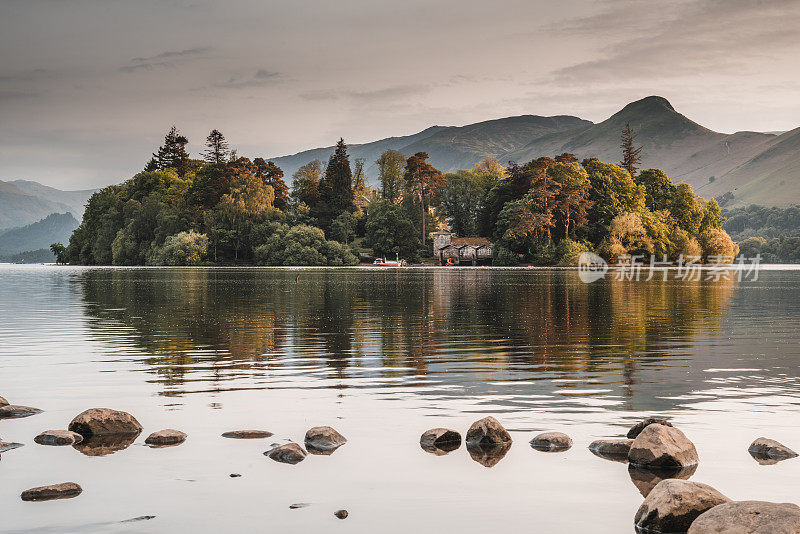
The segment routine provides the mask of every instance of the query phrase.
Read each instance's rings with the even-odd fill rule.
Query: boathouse
[[[434,234],[433,245],[434,256],[439,260],[440,264],[446,264],[448,259],[455,265],[468,265],[491,264],[493,256],[493,245],[488,239],[481,237],[474,237],[454,238],[450,232],[441,231]]]

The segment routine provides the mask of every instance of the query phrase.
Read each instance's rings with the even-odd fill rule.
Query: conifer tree
[[[343,139],[340,139],[334,152],[331,156],[323,178],[320,182],[320,201],[317,214],[325,229],[330,222],[345,211],[354,212],[355,208],[352,178],[352,174],[346,145]]]
[[[222,133],[218,129],[213,129],[207,137],[205,146],[207,147],[203,154],[204,160],[209,163],[221,163],[227,160],[229,153],[229,146]]]
[[[638,165],[641,160],[640,154],[642,150],[643,146],[635,147],[635,133],[628,122],[622,132],[622,142],[620,146],[623,156],[620,166],[626,169],[633,178],[637,175]]]
[[[188,143],[188,139],[184,136],[180,134],[176,127],[173,125],[165,136],[164,143],[153,156],[156,162],[157,168],[161,170],[172,168],[176,169],[179,175],[185,175],[188,170],[189,155],[185,148]]]

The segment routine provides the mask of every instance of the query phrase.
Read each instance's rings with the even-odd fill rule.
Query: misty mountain
[[[0,236],[0,255],[6,256],[22,252],[48,248],[53,243],[60,242],[66,245],[72,232],[79,226],[79,221],[70,213],[54,213],[35,223],[3,232]]]
[[[636,142],[643,147],[641,168],[662,168],[675,182],[686,181],[701,195],[710,198],[732,193],[731,206],[755,203],[766,205],[786,205],[800,202],[800,129],[780,134],[744,131],[731,134],[716,132],[697,123],[675,110],[667,98],[651,96],[631,103],[607,119],[596,124],[573,116],[542,117],[529,115],[487,121],[460,127],[433,127],[411,136],[391,138],[350,147],[351,158],[364,157],[367,163],[367,175],[372,185],[376,185],[377,171],[374,161],[386,148],[396,149],[408,156],[420,151],[428,152],[432,165],[446,172],[468,167],[487,156],[495,156],[504,164],[513,161],[523,163],[541,156],[552,156],[567,152],[573,153],[580,159],[594,157],[613,163],[621,161],[620,136],[625,125],[630,124],[637,134]],[[334,149],[329,147],[273,159],[286,172],[287,182],[298,167],[315,159],[325,162]]]
[[[0,181],[0,230],[21,227],[41,220],[53,213],[71,213],[77,220],[82,217],[85,203],[94,191],[90,190],[80,191],[63,191],[34,182],[18,180],[11,182]]]

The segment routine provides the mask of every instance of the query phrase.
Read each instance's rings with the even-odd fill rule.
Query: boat
[[[392,261],[385,258],[376,258],[373,263],[373,265],[387,267],[402,267],[407,265],[407,261],[399,259],[399,254],[396,260]]]

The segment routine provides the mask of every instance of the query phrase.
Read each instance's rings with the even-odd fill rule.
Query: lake
[[[26,445],[3,454],[0,463],[0,515],[4,532],[230,532],[234,531],[325,532],[633,532],[633,517],[653,479],[622,464],[596,457],[586,448],[593,439],[623,436],[629,427],[644,416],[666,416],[696,444],[701,461],[691,480],[708,483],[734,500],[800,501],[800,458],[762,466],[747,454],[748,444],[761,435],[800,449],[800,270],[763,269],[757,281],[604,280],[584,285],[576,271],[549,269],[268,269],[92,268],[1,265],[0,270],[0,394],[14,404],[34,406],[45,411],[29,418],[0,421],[0,438]],[[131,446],[103,456],[85,454],[76,448],[39,446],[32,439],[43,430],[65,428],[74,416],[92,406],[130,411],[145,429]],[[472,421],[493,414],[512,433],[513,446],[489,468],[473,458],[464,447],[438,457],[419,448],[419,436],[430,427],[449,427],[465,434]],[[310,455],[298,465],[280,464],[263,455],[273,442],[301,441],[308,427],[330,424],[350,440],[330,456]],[[67,481],[79,482],[84,492],[74,499],[29,503],[19,499],[23,489]],[[541,431],[562,431],[572,436],[574,447],[560,454],[535,451],[527,442]],[[155,449],[143,445],[148,433],[165,428],[180,429],[190,436],[181,446]],[[242,428],[267,429],[276,435],[264,440],[226,440],[221,433]],[[333,516],[339,508],[350,511],[345,521]]]

